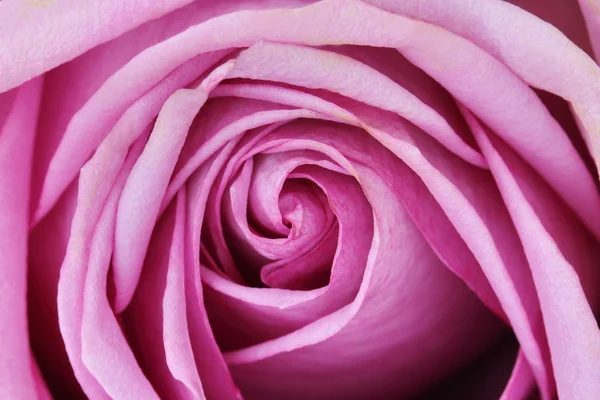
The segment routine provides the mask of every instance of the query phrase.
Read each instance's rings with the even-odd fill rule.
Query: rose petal
[[[0,127],[0,208],[2,212],[0,219],[0,259],[2,263],[0,270],[0,341],[3,346],[3,355],[0,359],[0,398],[36,398],[36,389],[38,380],[34,377],[35,361],[32,357],[29,345],[27,310],[27,265],[29,213],[28,209],[30,192],[29,183],[33,159],[33,145],[35,138],[35,130],[41,95],[42,79],[36,79],[17,89],[8,107],[5,122]],[[1,102],[9,100],[3,96]]]
[[[56,3],[42,3],[30,1],[17,3],[7,2],[0,4],[0,34],[4,39],[0,47],[0,72],[1,91],[15,87],[35,76],[61,64],[100,44],[116,37],[147,21],[161,16],[176,8],[183,6],[191,0],[180,0],[166,4],[150,4],[142,1],[130,0],[125,3],[109,3],[101,1],[90,1],[84,5],[76,1],[71,1]],[[103,21],[109,25],[98,24],[93,21]]]
[[[445,52],[451,52],[448,56],[459,66],[463,58],[455,58],[452,43],[468,51],[467,56],[475,55],[474,61],[481,62],[499,72],[506,69],[504,76],[515,84],[522,84],[508,70],[486,53],[459,37],[430,25],[399,16],[395,16],[357,1],[326,0],[294,11],[280,9],[276,10],[238,12],[218,17],[189,29],[168,41],[155,46],[132,60],[114,79],[134,80],[143,74],[150,83],[197,53],[232,47],[249,46],[261,40],[319,45],[347,43],[398,48],[413,61],[417,58],[430,60],[421,65],[429,73],[443,77],[443,71],[430,62]],[[532,119],[527,124],[550,124],[552,135],[551,146],[544,148],[533,142],[528,144],[526,135],[514,136],[514,132],[506,129],[497,130],[513,138],[520,152],[531,155],[534,164],[562,195],[589,226],[600,238],[600,225],[592,222],[600,219],[600,197],[590,195],[596,192],[594,181],[585,171],[585,166],[560,128],[548,118]],[[448,44],[444,46],[431,46],[429,39],[442,38]],[[463,64],[462,76],[469,78],[472,71],[472,64]],[[588,126],[594,113],[583,113],[582,122]],[[336,18],[336,24],[330,23],[329,16],[341,14],[346,18]],[[360,16],[360,29],[356,29],[355,19]],[[540,79],[539,69],[532,75],[535,80]],[[511,112],[511,118],[518,118],[520,114]],[[382,26],[386,26],[386,34],[381,36]],[[576,179],[581,183],[575,187],[571,185]],[[485,84],[494,85],[494,81],[486,80]],[[273,29],[277,26],[285,26],[286,29]],[[474,91],[473,94],[482,95],[482,91]],[[513,91],[504,91],[509,95],[514,95]],[[479,79],[482,75],[474,75],[474,79]],[[121,89],[126,89],[127,84],[122,84]],[[320,29],[305,29],[310,26]],[[584,93],[590,94],[587,86]],[[487,115],[494,119],[499,116]],[[583,59],[582,64],[590,64]],[[537,109],[543,113],[544,107]],[[147,69],[151,63],[152,71]],[[559,170],[557,174],[550,173]]]
[[[81,271],[86,275],[82,288],[71,288],[83,290],[82,316],[80,329],[81,335],[81,359],[83,365],[100,385],[109,398],[124,399],[133,399],[141,397],[149,399],[160,399],[139,367],[132,351],[125,338],[107,297],[107,281],[113,247],[115,223],[119,198],[132,165],[131,159],[121,172],[106,201],[104,208],[95,228],[89,248],[89,261],[86,270]],[[130,155],[138,156],[144,141],[137,143],[137,149]],[[65,266],[62,267],[60,285],[69,278],[63,279]],[[59,286],[59,308],[62,293]]]
[[[184,279],[185,267],[184,263],[185,205],[184,190],[177,200],[158,223],[151,242],[139,285],[131,304],[124,312],[123,317],[128,331],[131,336],[130,343],[142,368],[162,398],[176,395],[183,399],[205,398],[195,363],[187,325],[185,283]]]
[[[34,223],[43,217],[54,204],[66,187],[77,175],[87,159],[99,146],[103,139],[113,132],[122,130],[126,132],[112,134],[130,136],[121,140],[132,142],[141,129],[154,118],[169,95],[187,84],[204,72],[226,53],[206,54],[180,66],[140,98],[140,92],[132,89],[129,93],[120,93],[114,89],[105,89],[106,83],[86,102],[82,105],[77,101],[72,105],[54,102],[55,97],[62,98],[62,91],[60,96],[48,94],[51,103],[48,107],[49,123],[41,126],[48,131],[49,138],[40,145],[40,160],[36,166],[40,181],[38,188],[41,192],[34,216]],[[65,75],[69,78],[75,72],[66,70]],[[56,90],[62,90],[63,85],[58,81]],[[81,96],[77,86],[74,90],[76,97]],[[73,116],[69,113],[79,111]]]
[[[180,89],[172,95],[162,108],[149,140],[131,172],[119,201],[115,231],[115,243],[113,263],[116,291],[115,307],[117,312],[122,311],[131,300],[137,284],[152,231],[168,184],[193,119],[208,97],[208,92],[221,81],[233,66],[230,62],[218,67],[208,75],[196,89]]]
[[[213,163],[207,163],[200,168],[190,180],[187,205],[186,244],[186,294],[191,341],[196,359],[196,363],[201,376],[206,394],[210,398],[236,399],[241,400],[241,394],[233,382],[229,371],[224,361],[223,356],[216,343],[205,309],[203,288],[201,280],[201,267],[199,258],[200,250],[200,234],[206,206],[206,200],[212,184],[218,172],[218,168],[212,168]],[[217,160],[216,165],[221,165]]]
[[[444,153],[429,137],[416,133],[407,137],[404,128],[389,124],[383,129],[396,130],[396,136],[405,135],[404,140],[387,141],[387,146],[421,177],[436,200],[477,259],[489,281],[481,281],[475,270],[452,269],[471,284],[474,291],[484,299],[489,299],[486,285],[491,284],[511,322],[524,350],[533,366],[542,387],[550,387],[551,372],[537,297],[525,258],[506,210],[487,173],[456,161],[448,152]],[[406,175],[400,182],[394,196],[404,200],[407,207],[414,207],[412,216],[432,209],[421,203],[411,201],[408,197],[412,192],[411,186],[403,189],[403,185],[410,181]],[[328,143],[348,153],[352,143],[345,130],[337,135],[317,137],[320,143]],[[318,126],[314,126],[285,131],[281,127],[277,133],[280,140],[298,139],[310,131],[309,139],[314,141]],[[376,150],[377,146],[361,146],[355,144],[352,153],[358,158],[368,157],[370,148]],[[392,164],[379,169],[383,171],[394,171],[396,175],[386,178],[395,183],[401,168]],[[387,160],[380,155],[371,155],[368,165],[376,165]],[[378,134],[376,130],[366,125],[365,129],[370,130],[372,134]],[[439,213],[435,221],[441,221]],[[336,137],[345,139],[332,141]],[[487,301],[488,306],[495,303]],[[419,200],[426,198],[420,195]],[[460,268],[460,264],[453,267]],[[503,218],[497,217],[506,214]]]
[[[600,354],[600,331],[592,310],[597,310],[600,291],[595,283],[598,279],[598,266],[594,256],[598,247],[538,176],[501,141],[480,126],[473,131],[487,159],[516,227],[530,265],[543,313],[559,396],[566,398],[592,398],[600,389],[600,371],[594,367]]]
[[[79,187],[77,205],[71,228],[71,234],[65,257],[61,267],[57,298],[59,326],[70,362],[79,383],[88,397],[104,399],[109,397],[103,387],[85,365],[82,358],[83,342],[82,333],[84,313],[84,305],[82,299],[84,295],[86,275],[91,253],[91,241],[96,236],[94,253],[101,259],[93,260],[102,267],[102,262],[107,263],[111,260],[102,259],[102,248],[107,245],[101,234],[108,235],[106,226],[110,224],[110,211],[105,212],[104,230],[100,235],[94,235],[96,225],[100,219],[114,184],[120,178],[121,188],[115,187],[119,195],[126,177],[143,148],[145,138],[142,137],[122,164],[118,162],[112,165],[106,162],[102,151],[82,170]],[[117,390],[124,382],[117,378],[114,383],[109,380],[108,385]],[[93,346],[87,360],[93,362]],[[106,302],[95,306],[110,307]],[[113,203],[118,200],[117,194],[113,194]],[[106,285],[102,292],[106,298]],[[99,337],[94,340],[102,340],[106,338]],[[103,367],[101,361],[96,366]],[[96,168],[100,166],[113,168]],[[102,353],[105,349],[97,349]],[[112,325],[105,328],[111,329]]]
[[[426,333],[439,316],[441,304],[430,305],[437,313],[425,316],[419,311],[421,307],[410,308],[411,299],[436,302],[435,292],[449,305],[448,296],[467,296],[455,300],[465,307],[476,307],[471,311],[477,314],[478,303],[467,300],[471,295],[458,289],[450,277],[430,250],[398,200],[392,195],[383,180],[368,168],[357,163],[356,168],[369,201],[373,204],[377,224],[363,283],[355,301],[348,306],[293,333],[277,339],[231,353],[226,355],[233,372],[248,399],[284,396],[291,398],[323,398],[334,396],[349,398],[364,398],[366,389],[373,396],[382,396],[395,389],[406,396],[443,369],[440,362],[434,368],[427,360],[426,351],[434,351],[437,360],[450,358],[439,357],[440,353],[451,348],[443,344],[436,328],[436,341],[428,342]],[[428,374],[411,375],[409,371],[419,370],[419,362],[428,364]],[[458,330],[471,324],[461,325],[454,316],[452,326]],[[424,276],[428,276],[427,284],[422,286],[417,283]],[[457,339],[450,331],[444,328],[451,340]],[[392,310],[394,317],[387,319],[383,316]],[[427,296],[420,296],[419,290],[427,290]],[[420,343],[427,343],[427,349],[418,345],[414,338]],[[403,356],[390,358],[397,350]],[[494,326],[491,319],[485,326]],[[432,290],[432,286],[438,284],[442,286]],[[469,344],[476,342],[475,335]],[[377,235],[384,230],[386,235]],[[454,341],[455,350],[459,341]],[[310,380],[311,386],[303,383]]]
[[[275,302],[271,307],[261,307],[257,304],[247,303],[242,288],[233,288],[234,293],[221,291],[219,287],[207,282],[215,291],[208,304],[216,334],[227,347],[252,344],[286,334],[303,326],[348,304],[356,295],[363,273],[369,247],[372,229],[371,211],[360,189],[351,178],[326,171],[312,171],[311,177],[325,192],[337,217],[340,228],[340,233],[331,271],[330,281],[324,292],[313,299],[298,303],[302,297],[296,295],[296,304],[289,305],[280,311],[284,304]],[[253,288],[257,295],[265,298],[273,289]],[[234,319],[223,320],[219,315],[229,315]],[[242,332],[238,326],[246,326]],[[230,310],[224,314],[222,310]]]
[[[334,53],[307,47],[264,42],[260,42],[241,52],[230,76],[290,83],[303,87],[325,89],[388,111],[392,111],[412,122],[434,137],[459,156],[477,165],[486,165],[480,155],[473,149],[464,143],[460,137],[436,111],[423,103],[415,96],[386,76],[367,66],[351,58]]]
[[[600,57],[600,3],[596,0],[579,0],[579,4],[584,17],[587,28],[589,32],[591,44],[593,48],[597,61]]]
[[[368,0],[368,2],[384,9],[420,19],[444,28],[467,39],[486,51],[506,65],[527,84],[558,95],[571,103],[582,124],[583,135],[598,167],[600,162],[600,99],[600,71],[598,65],[582,50],[571,42],[557,29],[525,11],[506,2],[487,0],[466,2],[459,0],[413,0],[398,2],[390,0]],[[595,22],[598,14],[590,0],[581,1],[588,26],[595,32]],[[588,181],[587,174],[572,176],[572,182]],[[584,222],[599,221],[598,217],[583,218]],[[590,202],[592,197],[582,197]],[[573,209],[578,210],[575,203]]]
[[[561,31],[565,36],[588,54],[593,57],[593,52],[583,15],[582,14],[582,8],[578,7],[571,3],[560,0],[551,0],[547,1],[541,0],[510,0],[509,2],[535,15]],[[580,5],[583,6],[586,0],[579,0]]]

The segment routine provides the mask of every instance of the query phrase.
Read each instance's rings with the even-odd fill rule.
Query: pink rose
[[[592,56],[600,54],[600,3],[596,0],[514,0],[513,4],[497,0],[288,0],[170,0],[4,0],[0,6],[0,399],[402,399],[408,398],[521,399],[525,398],[591,400],[600,397],[600,333],[596,317],[600,303],[600,199],[596,164],[600,161],[600,69]]]

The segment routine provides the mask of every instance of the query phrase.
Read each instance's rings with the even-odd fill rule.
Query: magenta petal
[[[24,399],[35,398],[38,379],[33,373],[37,367],[32,357],[29,344],[27,313],[27,264],[29,212],[28,208],[30,192],[29,184],[33,159],[33,146],[35,138],[35,128],[41,95],[42,79],[35,79],[16,90],[13,101],[6,108],[6,119],[0,129],[0,232],[0,259],[2,263],[0,267],[0,343],[2,343],[2,357],[0,357],[0,398]]]
[[[276,397],[318,399],[338,396],[345,398],[365,398],[365,394],[383,397],[394,389],[396,394],[407,396],[446,368],[438,360],[451,360],[452,356],[439,358],[439,352],[449,351],[453,346],[442,344],[444,340],[453,340],[456,347],[458,333],[464,328],[472,329],[472,325],[452,319],[452,331],[445,326],[443,338],[436,334],[444,323],[436,317],[451,311],[440,311],[450,298],[462,307],[459,315],[466,316],[465,309],[484,318],[491,316],[470,293],[459,289],[460,282],[452,278],[431,251],[395,196],[391,195],[383,180],[366,167],[356,165],[364,189],[373,206],[376,220],[375,231],[362,285],[355,300],[346,307],[288,335],[228,354],[227,358],[234,374],[248,399]],[[428,306],[438,312],[426,316],[410,305],[418,298],[420,303],[433,302]],[[428,366],[426,374],[413,375],[411,371],[418,370],[421,362]],[[430,350],[439,362],[434,364],[427,361]],[[428,276],[427,285],[416,284],[424,276]],[[484,325],[490,329],[495,325],[490,318]],[[434,330],[436,340],[427,340]],[[469,344],[473,345],[477,339],[475,334]],[[389,357],[395,353],[403,357]]]
[[[197,365],[207,396],[225,400],[232,399],[240,400],[241,396],[232,379],[221,352],[217,346],[206,312],[204,304],[204,292],[201,280],[201,268],[198,255],[200,254],[200,235],[206,204],[206,200],[212,184],[218,172],[217,168],[211,169],[212,164],[205,165],[195,173],[190,181],[187,199],[186,240],[186,263],[185,275],[187,307],[191,341]]]
[[[511,376],[501,397],[500,400],[518,400],[526,398],[531,393],[535,386],[535,380],[529,365],[525,357],[523,352],[519,351]]]
[[[219,333],[229,334],[233,340],[224,340],[232,345],[248,342],[255,342],[278,336],[296,329],[347,304],[356,294],[363,271],[369,244],[368,237],[360,237],[366,232],[370,232],[369,223],[371,212],[363,196],[356,197],[360,190],[353,181],[344,175],[334,180],[323,177],[315,181],[320,184],[322,179],[326,182],[321,187],[328,195],[332,204],[339,209],[338,220],[346,240],[339,242],[333,265],[330,283],[327,287],[305,291],[257,288],[245,287],[226,280],[207,269],[203,270],[203,279],[210,288],[207,292],[207,306],[212,312],[214,329]],[[325,150],[329,147],[321,146],[320,151]],[[249,185],[248,178],[241,176]],[[329,152],[336,152],[332,147]],[[242,332],[238,327],[245,327]],[[229,315],[226,319],[219,317]]]

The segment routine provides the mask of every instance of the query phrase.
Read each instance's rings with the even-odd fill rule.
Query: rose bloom
[[[597,166],[600,161],[600,66],[600,3],[596,0],[324,0],[319,2],[299,0],[3,0],[0,11],[0,399],[207,399],[211,400],[428,399],[600,399],[600,335],[597,318],[600,302],[600,201]]]

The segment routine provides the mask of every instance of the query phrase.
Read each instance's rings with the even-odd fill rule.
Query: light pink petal
[[[579,0],[581,7],[576,6],[571,2],[566,2],[562,0],[509,0],[509,2],[533,14],[558,29],[570,40],[589,55],[593,56],[593,51],[589,36],[582,11],[584,4],[591,3],[596,0],[589,1],[587,0]]]
[[[539,177],[500,140],[480,126],[474,133],[488,161],[516,227],[530,265],[539,297],[552,358],[552,363],[557,384],[558,394],[561,398],[593,398],[600,390],[600,370],[596,367],[600,352],[600,331],[593,314],[598,308],[599,291],[597,284],[600,272],[596,256],[598,245]]]
[[[204,394],[196,366],[188,332],[188,325],[186,312],[185,279],[185,233],[186,203],[185,190],[179,193],[177,200],[175,228],[170,256],[165,293],[163,301],[163,313],[165,320],[165,329],[163,335],[165,344],[167,363],[175,378],[182,382],[195,398],[202,398]]]
[[[152,383],[161,398],[176,395],[181,399],[204,398],[202,388],[194,361],[187,327],[185,283],[183,279],[184,266],[183,253],[183,237],[185,222],[182,218],[184,211],[179,204],[172,203],[166,214],[158,222],[151,241],[147,258],[140,278],[140,282],[130,305],[123,313],[123,321],[130,338],[131,346],[142,369]],[[180,204],[184,197],[178,196]]]
[[[55,203],[68,184],[75,178],[86,161],[111,132],[123,131],[112,135],[124,135],[123,141],[133,141],[139,131],[155,117],[166,100],[173,92],[188,84],[209,68],[226,53],[210,53],[189,61],[179,67],[145,93],[133,88],[127,93],[121,93],[115,88],[105,88],[106,82],[92,95],[87,92],[97,89],[87,87],[90,80],[74,81],[70,79],[72,75],[81,75],[81,72],[68,70],[61,72],[61,77],[51,81],[52,85],[49,89],[47,107],[42,110],[48,121],[41,124],[40,128],[47,138],[39,144],[39,160],[36,169],[38,175],[34,189],[38,190],[39,201],[34,210],[34,223],[40,220]],[[62,80],[68,80],[68,85],[74,93],[62,94],[62,88],[67,84]],[[67,96],[64,104],[54,99]],[[92,59],[89,63],[95,64],[96,60]],[[75,98],[71,101],[69,95]]]
[[[34,374],[35,362],[32,358],[29,343],[27,312],[27,266],[30,180],[33,158],[33,146],[35,138],[35,130],[41,95],[42,79],[35,79],[17,90],[7,109],[6,119],[0,129],[0,266],[0,343],[2,343],[2,357],[0,357],[0,398],[36,398],[36,380]]]
[[[131,172],[119,201],[115,231],[115,247],[113,265],[116,289],[116,300],[115,305],[117,312],[122,311],[128,304],[135,290],[153,228],[169,181],[190,126],[195,116],[208,97],[208,92],[219,83],[233,66],[230,62],[215,69],[196,89],[181,89],[173,94],[163,106],[149,140]]]
[[[113,399],[134,399],[139,398],[160,399],[139,367],[132,351],[125,338],[107,297],[107,281],[113,247],[114,229],[119,197],[123,189],[127,175],[131,168],[130,164],[122,170],[107,200],[94,232],[91,242],[87,245],[89,249],[89,259],[83,285],[83,297],[81,327],[81,358],[83,365],[102,387],[108,396]]]
[[[570,102],[581,121],[584,136],[598,167],[600,156],[600,70],[597,64],[581,49],[568,40],[558,29],[527,12],[506,2],[490,0],[474,1],[448,0],[412,0],[399,2],[391,0],[367,0],[372,4],[387,10],[423,20],[446,29],[467,39],[487,52],[506,65],[527,84],[556,94]],[[597,32],[596,24],[598,13],[597,0],[582,0],[583,11],[588,25],[593,35]],[[581,174],[572,180],[579,182],[587,175]],[[598,216],[583,220],[599,221]],[[436,49],[441,46],[429,46]]]
[[[114,184],[119,178],[122,187],[136,159],[141,152],[146,138],[141,137],[126,158],[118,153],[116,159],[111,157],[111,145],[104,146],[82,171],[77,196],[77,207],[73,218],[67,251],[61,266],[57,297],[59,326],[70,362],[79,383],[88,397],[103,399],[109,398],[106,391],[84,364],[82,358],[82,324],[84,316],[84,307],[83,300],[87,270],[90,261],[91,245],[97,224],[100,219]],[[96,235],[96,247],[110,245],[100,240],[100,235]],[[119,200],[117,196],[113,194],[113,201]],[[104,288],[103,298],[107,297]],[[104,226],[110,223],[106,220]]]
[[[352,98],[379,108],[394,112],[407,119],[423,129],[461,157],[477,165],[485,165],[481,155],[464,143],[460,137],[436,111],[420,101],[417,97],[386,76],[366,65],[351,58],[334,53],[307,47],[261,42],[243,51],[237,59],[236,65],[230,76],[289,83],[303,87],[325,89]]]
[[[600,58],[600,2],[597,0],[579,0],[579,4],[581,8],[590,37],[591,44],[597,61]]]
[[[451,52],[444,59],[456,61],[455,65],[466,69],[462,75],[479,81],[483,74],[472,74],[472,64],[462,63],[468,58],[475,62],[481,62],[498,72],[505,68],[504,77],[514,84],[516,89],[524,89],[522,82],[515,78],[508,69],[488,55],[465,40],[432,26],[400,16],[395,16],[357,1],[326,0],[294,11],[286,10],[247,11],[228,14],[200,24],[169,40],[153,47],[136,58],[120,71],[119,79],[135,81],[141,72],[151,81],[158,79],[173,68],[198,53],[231,47],[247,46],[262,40],[318,45],[347,43],[399,48],[411,61],[420,60],[417,64],[438,79],[444,76],[444,70],[436,67],[441,63],[434,60],[441,54]],[[515,128],[522,129],[530,124],[548,125],[553,138],[547,148],[542,147],[540,142],[527,143],[527,135],[514,136],[512,129],[498,129],[518,142],[517,150],[530,156],[533,163],[582,217],[583,221],[600,234],[600,227],[589,221],[600,220],[600,199],[589,195],[595,189],[593,179],[585,171],[585,166],[558,126],[547,118],[531,118],[527,121],[521,120],[523,113],[509,112]],[[465,48],[467,57],[454,57],[454,45]],[[590,125],[594,114],[586,111],[582,116],[583,125]],[[431,46],[430,39],[439,37],[445,41],[445,46]],[[544,110],[530,95],[528,106],[534,106],[543,114]],[[538,82],[543,76],[536,71],[523,78],[528,82],[531,75]],[[346,18],[336,18],[336,23],[330,23],[330,16],[340,13]],[[580,91],[589,97],[593,95],[588,88],[580,87]],[[485,96],[484,90],[472,91],[472,95]],[[582,183],[573,188],[568,185],[576,179]],[[518,92],[503,90],[506,95],[513,96]],[[494,80],[485,80],[486,85],[495,85]],[[357,30],[355,20],[360,17],[361,22]],[[585,99],[588,108],[595,103]],[[551,174],[560,167],[564,168],[557,174]],[[386,27],[386,34],[381,36],[382,27]],[[496,25],[502,19],[494,16]],[[511,5],[501,5],[502,11]],[[152,64],[152,70],[148,71],[148,64]],[[524,55],[519,59],[531,59]],[[493,119],[499,115],[487,115]],[[596,69],[595,63],[589,68]],[[277,25],[286,29],[276,29]],[[415,4],[408,2],[407,7]]]
[[[76,1],[69,1],[57,3],[21,2],[7,2],[0,4],[0,34],[4,39],[0,47],[0,72],[1,90],[3,91],[19,85],[33,77],[61,64],[100,44],[116,37],[147,21],[158,17],[191,1],[180,0],[166,4],[151,4],[140,1],[132,0],[121,4],[99,1],[90,1],[84,5]]]

